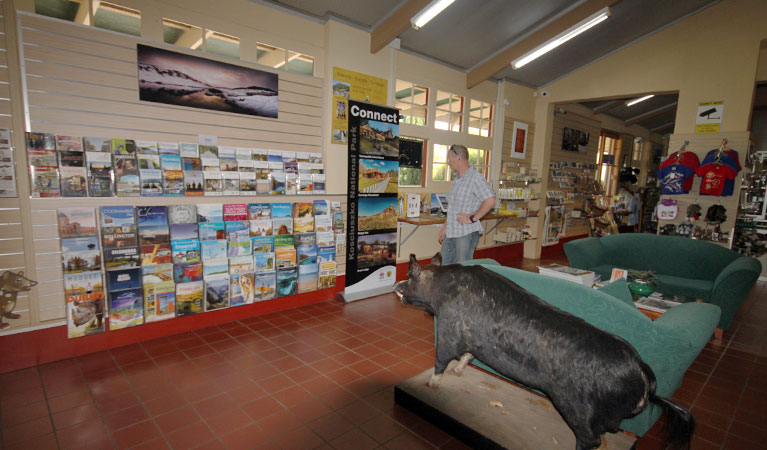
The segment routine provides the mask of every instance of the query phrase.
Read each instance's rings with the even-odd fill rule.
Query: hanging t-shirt
[[[725,185],[727,180],[734,179],[737,174],[732,168],[722,164],[714,163],[699,167],[698,174],[701,178],[700,195],[707,195],[719,196],[728,195],[732,195],[732,191],[726,195]]]
[[[713,149],[706,154],[702,163],[696,172],[700,176],[702,177],[700,193],[704,195],[729,196],[733,195],[734,189],[735,179],[741,168],[738,152],[731,149],[724,150],[720,153],[719,149]]]
[[[695,175],[695,171],[689,167],[679,164],[672,164],[658,170],[658,176],[662,183],[662,194],[667,195],[685,194],[689,192],[692,186],[692,179]]]
[[[658,177],[663,181],[663,189],[662,194],[683,194],[687,193],[692,189],[693,179],[696,171],[699,166],[699,160],[697,156],[694,152],[686,151],[676,152],[669,156],[660,166]],[[682,176],[681,181],[682,184],[681,189],[677,189],[678,179],[681,173]],[[668,180],[668,189],[666,183]]]

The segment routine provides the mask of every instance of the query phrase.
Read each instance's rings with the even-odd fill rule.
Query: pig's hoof
[[[434,390],[438,389],[441,383],[441,379],[442,375],[438,375],[433,375],[428,381],[426,385],[428,387]]]

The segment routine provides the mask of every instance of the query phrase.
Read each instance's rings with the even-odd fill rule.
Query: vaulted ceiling
[[[410,18],[428,4],[430,0],[253,0],[294,11],[321,20],[333,17],[371,33],[371,51],[376,52],[398,37],[401,49],[442,63],[467,74],[467,86],[471,87],[485,80],[506,80],[538,89],[581,68],[690,16],[717,2],[715,0],[457,0],[418,31],[410,26]],[[633,97],[581,103],[586,106],[624,121],[629,125],[635,123],[659,133],[672,131],[676,109],[676,94],[659,93],[654,98],[630,107],[624,104]],[[511,68],[511,61],[567,29],[605,6],[610,6],[611,18],[518,70]]]

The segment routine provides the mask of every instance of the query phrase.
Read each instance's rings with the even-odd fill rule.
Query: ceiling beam
[[[410,28],[411,24],[410,19],[418,13],[430,3],[430,0],[410,0],[392,14],[384,21],[372,30],[370,38],[370,52],[374,54],[381,50],[393,40]]]
[[[596,13],[602,8],[616,4],[619,0],[586,0],[582,4],[513,45],[508,47],[499,53],[467,73],[467,88],[471,88],[492,77],[497,73],[510,65],[512,61],[525,54],[583,20]]]
[[[668,112],[676,108],[678,102],[673,102],[668,104],[647,112],[638,115],[625,120],[626,126],[629,126],[652,117]]]
[[[658,131],[672,127],[675,125],[675,121],[673,121],[650,129],[651,132],[658,132]]]
[[[613,100],[596,107],[592,109],[593,114],[597,114],[604,113],[622,104],[623,104],[624,100]]]

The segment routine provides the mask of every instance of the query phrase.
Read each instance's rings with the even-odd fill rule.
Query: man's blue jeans
[[[444,238],[441,249],[442,265],[450,264],[473,259],[474,251],[478,243],[480,235],[479,231],[474,232],[457,238]]]

